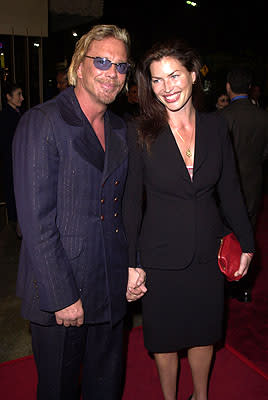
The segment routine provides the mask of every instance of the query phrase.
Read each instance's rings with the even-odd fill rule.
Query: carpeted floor
[[[222,348],[216,352],[214,366],[210,381],[210,385],[209,398],[220,400],[252,400],[259,399],[263,400],[268,399],[268,381],[225,348]],[[157,371],[153,360],[149,357],[148,353],[144,350],[142,332],[142,328],[137,328],[131,332],[128,351],[126,382],[123,400],[144,400],[146,399],[163,400],[161,393]],[[187,360],[184,357],[181,361],[181,370],[180,374],[178,400],[187,400],[192,391],[191,376],[189,365]]]
[[[253,301],[249,303],[241,303],[234,299],[228,300],[227,329],[225,347],[220,348],[216,353],[215,360],[210,382],[210,398],[220,400],[268,400],[268,267],[268,256],[266,252],[268,247],[268,196],[266,196],[264,203],[257,234],[257,242],[259,249],[259,258],[257,264],[257,274],[253,294]],[[133,328],[129,335],[124,394],[122,400],[143,400],[148,399],[163,400],[158,376],[154,362],[144,348],[143,341],[142,327]],[[32,356],[26,357],[0,364],[0,399],[7,400],[34,400],[37,377]],[[182,357],[179,384],[178,400],[186,400],[192,392],[190,370],[187,360]]]
[[[234,349],[249,360],[268,378],[268,256],[267,252],[268,246],[268,195],[264,199],[262,212],[259,221],[257,232],[258,258],[255,262],[256,273],[256,278],[252,294],[252,303],[241,303],[234,299],[229,300],[228,309],[228,315],[226,335],[226,343],[230,346],[229,349]]]
[[[216,352],[215,362],[211,378],[210,390],[209,395],[211,399],[224,400],[253,400],[258,399],[263,400],[268,399],[268,381],[245,363],[225,348],[222,348]],[[126,375],[123,400],[163,400],[156,368],[154,362],[144,348],[143,342],[142,327],[136,327],[131,332],[129,338],[126,368]],[[28,356],[17,360],[4,363],[0,365],[0,398],[4,400],[35,400],[35,389],[37,378],[36,372],[32,356]],[[186,400],[190,395],[192,390],[190,369],[187,361],[184,357],[181,361],[181,367],[178,400]]]

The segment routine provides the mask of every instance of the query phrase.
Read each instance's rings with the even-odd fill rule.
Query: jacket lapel
[[[172,164],[170,168],[171,168],[171,170],[177,171],[183,179],[187,181],[191,180],[191,179],[182,156],[173,134],[169,126],[167,126],[166,131],[167,140],[168,152],[168,162]]]
[[[195,179],[195,175],[198,171],[202,165],[206,158],[207,154],[207,145],[208,145],[207,141],[206,128],[202,122],[202,116],[196,111],[196,130],[195,145],[194,166],[193,183]],[[174,170],[178,170],[183,179],[189,181],[191,179],[182,156],[180,151],[176,143],[176,141],[169,127],[167,127],[166,132],[168,140],[168,146],[170,154],[170,158],[176,160],[176,158],[179,162],[174,163]]]
[[[207,155],[207,138],[205,126],[202,123],[202,119],[199,113],[197,111],[196,114],[196,129],[195,146],[194,167],[194,181],[195,179],[195,175],[205,160]]]
[[[98,169],[103,172],[103,182],[107,179],[110,174],[118,167],[127,156],[128,152],[125,138],[126,134],[126,127],[123,121],[108,111],[104,115],[106,149],[105,154],[93,129],[85,117],[81,109],[78,101],[75,95],[73,87],[69,87],[62,92],[56,99],[63,120],[72,127],[71,133],[73,137],[73,148],[84,160],[93,165]]]
[[[115,120],[112,114],[106,111],[105,118],[105,135],[106,145],[105,160],[103,174],[102,183],[104,183],[110,175],[126,158],[128,154],[127,144],[125,138],[126,128],[123,123],[118,126],[119,119]]]
[[[104,152],[97,138],[93,129],[84,115],[74,92],[74,87],[69,87],[62,92],[57,98],[56,100],[62,117],[65,122],[72,127],[70,133],[73,138],[72,142],[73,148],[79,155],[83,159],[94,166],[101,171],[103,171],[104,163]]]
[[[103,171],[104,165],[104,152],[94,132],[89,123],[85,123],[85,125],[81,131],[80,134],[75,137],[73,141],[73,147],[76,152],[86,161],[94,166],[101,171]]]

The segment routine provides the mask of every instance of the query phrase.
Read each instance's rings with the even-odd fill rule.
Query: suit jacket
[[[252,104],[249,99],[243,98],[231,102],[222,112],[228,123],[228,128],[233,142],[237,164],[241,181],[242,189],[250,216],[255,216],[258,210],[262,193],[263,173],[263,165],[264,159],[268,157],[268,115],[267,111],[261,109]]]
[[[203,263],[213,259],[217,260],[217,254],[221,238],[229,232],[224,223],[228,223],[240,241],[243,251],[250,252],[254,249],[254,241],[251,227],[241,192],[230,140],[224,120],[215,113],[207,114],[196,113],[196,136],[193,181],[191,179],[172,133],[168,125],[161,131],[152,146],[150,153],[137,147],[136,127],[132,124],[129,128],[129,170],[124,201],[124,218],[129,246],[129,261],[131,266],[136,265],[137,250],[139,252],[141,264],[146,267],[165,269],[182,269],[187,267],[196,255],[199,262]],[[146,201],[144,209],[142,209],[143,189],[144,187]]]
[[[105,113],[105,126],[106,152],[104,153],[92,128],[81,109],[72,86],[55,98],[30,110],[22,117],[15,134],[13,150],[15,192],[18,212],[18,217],[23,236],[17,282],[17,295],[22,298],[22,313],[25,318],[44,325],[56,324],[54,312],[74,303],[81,297],[85,315],[85,323],[117,322],[123,317],[126,307],[125,297],[128,273],[127,252],[127,245],[122,223],[121,203],[127,170],[128,156],[126,140],[126,126],[120,118],[109,112]]]

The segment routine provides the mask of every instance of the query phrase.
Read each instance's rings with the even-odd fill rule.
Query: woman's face
[[[226,107],[229,103],[229,99],[227,95],[223,94],[221,95],[220,95],[217,101],[216,107],[218,108],[216,109],[222,109]]]
[[[7,94],[7,99],[8,103],[12,108],[16,109],[16,108],[21,106],[22,102],[24,99],[23,94],[22,96],[22,91],[20,88],[16,88],[11,94]]]
[[[189,72],[177,59],[170,57],[165,57],[160,60],[152,62],[150,68],[152,89],[159,101],[170,111],[177,111],[184,107],[184,105],[188,103],[192,94],[192,86],[196,78],[195,72]]]

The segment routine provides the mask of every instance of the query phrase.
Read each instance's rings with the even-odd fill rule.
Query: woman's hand
[[[136,301],[140,298],[146,293],[147,289],[145,286],[146,274],[144,270],[140,268],[129,268],[129,275],[127,288],[126,297],[128,302]]]
[[[243,276],[242,277],[246,275],[248,271],[250,264],[251,261],[253,257],[253,254],[251,253],[242,253],[240,260],[240,266],[238,271],[236,271],[234,275],[237,277],[239,275]]]

